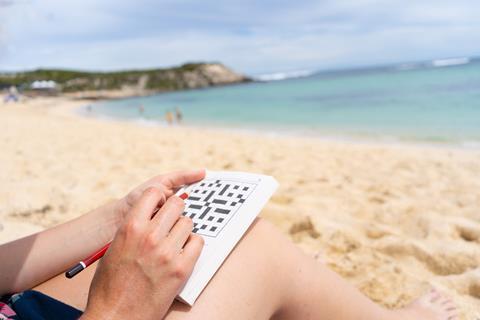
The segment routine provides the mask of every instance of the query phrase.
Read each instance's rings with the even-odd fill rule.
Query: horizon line
[[[286,73],[299,71],[299,70],[311,72],[311,75],[321,73],[349,71],[358,71],[372,69],[380,69],[402,65],[415,64],[421,64],[430,63],[439,60],[469,59],[469,62],[480,60],[480,54],[465,56],[452,56],[418,60],[401,61],[389,63],[369,64],[359,64],[347,66],[341,66],[330,68],[300,68],[287,70],[256,73],[248,73],[238,72],[243,75],[254,78],[263,75],[268,75],[278,73]],[[29,69],[17,70],[0,70],[0,75],[24,73],[33,72],[42,70],[55,71],[66,71],[86,73],[104,73],[135,72],[139,72],[159,70],[171,69],[190,64],[220,64],[232,70],[236,71],[235,69],[219,61],[187,61],[182,63],[160,67],[113,69],[106,70],[84,69],[80,68],[78,69],[66,67],[42,67],[44,66]]]

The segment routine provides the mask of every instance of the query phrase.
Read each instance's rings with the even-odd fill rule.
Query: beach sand
[[[309,255],[316,255],[372,299],[389,307],[402,306],[432,285],[452,295],[462,311],[463,319],[480,319],[480,152],[473,151],[415,146],[368,144],[323,141],[318,139],[267,136],[181,127],[165,128],[83,118],[72,114],[72,108],[86,103],[62,98],[40,98],[16,104],[0,105],[0,211],[1,215],[0,242],[5,242],[73,218],[109,200],[124,195],[133,187],[153,175],[183,168],[201,168],[248,171],[272,175],[280,182],[280,188],[260,215],[275,224]]]

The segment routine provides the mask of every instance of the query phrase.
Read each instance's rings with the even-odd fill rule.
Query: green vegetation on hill
[[[68,70],[41,69],[25,72],[0,74],[0,88],[14,85],[27,90],[32,82],[38,80],[54,80],[59,86],[59,91],[64,92],[73,92],[103,90],[119,90],[127,88],[135,90],[139,93],[145,92],[166,91],[203,87],[249,81],[249,79],[232,71],[221,64],[215,63],[189,63],[177,67],[161,69],[140,70],[136,70],[112,72],[87,72]]]

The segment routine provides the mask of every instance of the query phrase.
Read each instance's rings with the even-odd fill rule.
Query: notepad
[[[270,176],[241,172],[223,172],[207,171],[205,178],[197,183],[183,187],[176,193],[179,195],[185,192],[189,195],[185,202],[185,209],[183,214],[193,220],[193,232],[203,237],[205,243],[201,254],[190,277],[177,297],[178,300],[192,306],[198,297],[234,247],[248,229],[274,192],[279,184]]]

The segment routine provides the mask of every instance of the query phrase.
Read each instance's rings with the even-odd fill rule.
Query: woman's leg
[[[192,309],[181,303],[175,301],[166,319],[206,318],[213,319],[257,319],[268,319],[279,307],[281,303],[279,294],[273,294],[280,292],[282,288],[275,289],[270,276],[272,272],[269,255],[262,250],[252,249],[256,247],[262,248],[266,245],[272,245],[259,237],[267,231],[265,222],[257,220],[238,244],[229,256],[197,300]],[[96,265],[92,265],[72,279],[68,279],[62,274],[36,287],[35,289],[82,310],[85,308],[88,295],[89,286],[95,272]]]
[[[98,263],[95,263],[71,279],[67,279],[63,273],[37,286],[33,289],[44,293],[56,299],[66,303],[80,310],[84,310],[87,302],[89,288]]]
[[[289,319],[364,319],[368,320],[383,319],[447,319],[454,311],[448,301],[435,293],[420,300],[411,308],[398,311],[389,311],[375,304],[329,269],[304,254],[283,235],[267,222],[261,220],[257,220],[233,251],[200,296],[192,309],[176,301],[172,306],[166,318],[171,319]],[[90,282],[95,268],[90,267],[72,280],[66,280],[62,274],[37,287],[36,289],[81,309],[85,307]]]

